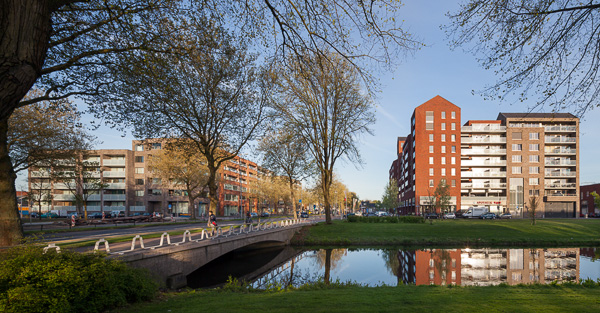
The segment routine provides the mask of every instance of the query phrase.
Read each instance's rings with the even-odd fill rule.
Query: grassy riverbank
[[[570,285],[560,286],[535,285],[529,286],[456,287],[436,286],[412,286],[404,285],[397,287],[385,287],[365,288],[353,286],[347,287],[317,288],[313,287],[306,290],[299,290],[272,292],[238,292],[209,290],[178,294],[169,294],[150,303],[143,303],[116,310],[113,312],[167,312],[178,313],[208,311],[239,312],[395,312],[403,311],[414,312],[540,312],[597,312],[600,308],[599,286],[587,287]]]
[[[455,246],[600,246],[600,219],[548,219],[538,220],[536,225],[530,225],[530,221],[521,219],[503,220],[460,220],[437,220],[420,224],[396,223],[351,223],[344,221],[336,221],[331,225],[319,224],[306,228],[294,239],[293,244],[300,245],[325,245],[329,246],[368,245],[382,245]]]

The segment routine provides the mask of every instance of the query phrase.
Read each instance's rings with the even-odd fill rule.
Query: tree
[[[333,179],[333,171],[336,161],[343,156],[351,162],[360,163],[360,157],[356,142],[359,136],[365,132],[370,133],[369,125],[373,124],[375,119],[370,98],[362,92],[357,71],[346,61],[341,56],[334,54],[328,54],[327,58],[317,55],[306,56],[301,62],[296,62],[291,70],[279,73],[284,100],[276,104],[276,109],[287,128],[296,131],[305,143],[315,162],[324,199],[326,215],[326,223],[331,225],[331,197],[330,190]]]
[[[222,165],[236,156],[249,141],[254,139],[266,115],[271,92],[270,77],[267,71],[255,65],[256,56],[249,53],[247,45],[229,34],[224,28],[219,27],[204,19],[188,21],[184,30],[171,35],[175,42],[180,36],[189,39],[177,54],[132,54],[121,62],[118,72],[120,83],[113,88],[111,94],[120,94],[119,100],[107,99],[98,114],[103,114],[116,123],[131,127],[138,137],[182,138],[204,157],[209,174],[207,182],[211,211],[217,212],[218,196],[217,174]]]
[[[401,3],[386,0],[366,5],[331,0],[291,1],[273,3],[269,1],[219,1],[207,0],[196,2],[172,0],[1,0],[0,31],[3,35],[0,39],[0,198],[7,199],[0,204],[0,245],[14,245],[22,238],[22,233],[16,200],[14,182],[16,178],[11,166],[7,144],[7,121],[16,108],[47,100],[56,100],[76,96],[83,97],[91,106],[98,106],[96,96],[108,94],[106,88],[114,82],[108,67],[129,51],[176,51],[177,42],[165,42],[166,35],[158,25],[178,25],[171,21],[174,15],[190,16],[196,6],[205,14],[235,29],[242,37],[254,39],[259,50],[269,51],[271,56],[287,56],[308,49],[318,54],[323,46],[327,46],[357,63],[360,59],[389,65],[399,53],[416,49],[420,44],[401,28],[401,18],[395,19]],[[34,84],[45,92],[43,96],[21,101]]]
[[[197,214],[195,207],[196,200],[204,195],[204,187],[207,185],[209,172],[205,161],[202,154],[198,151],[196,146],[188,141],[178,140],[178,141],[168,143],[165,148],[154,153],[148,164],[150,171],[157,177],[162,178],[162,181],[170,181],[172,185],[184,187],[187,192],[188,200],[188,210],[192,219],[197,219]]]
[[[387,184],[386,184],[382,198],[382,203],[385,208],[389,210],[394,209],[394,210],[397,208],[398,204],[398,190],[397,181],[393,179],[389,179]]]
[[[531,219],[531,225],[535,225],[536,223],[536,215],[539,204],[539,197],[537,196],[530,196],[528,200],[528,205],[527,209]]]
[[[450,194],[450,189],[449,191],[450,186],[447,184],[445,179],[441,179],[438,183],[434,193],[436,208],[441,214],[447,212],[450,202],[451,197]]]
[[[17,173],[31,167],[61,159],[71,157],[73,152],[80,147],[94,142],[95,137],[87,133],[85,129],[80,122],[80,114],[74,104],[67,99],[52,101],[43,101],[27,106],[16,109],[9,120],[8,131],[8,146],[14,171]],[[38,96],[43,92],[33,89],[26,98]]]
[[[32,209],[37,206],[38,210],[38,218],[41,219],[42,204],[49,207],[53,199],[53,195],[51,191],[51,183],[50,178],[52,174],[52,171],[50,167],[39,167],[35,172],[37,177],[31,177],[29,180],[29,189],[28,198]]]
[[[593,191],[591,194],[594,198],[595,209],[596,208],[600,208],[600,196],[597,192]],[[596,211],[592,212],[595,213],[595,212]]]
[[[484,68],[493,69],[502,76],[498,81],[484,90],[483,95],[488,99],[502,99],[511,94],[517,94],[521,101],[528,101],[530,96],[538,97],[535,107],[550,104],[555,111],[569,109],[581,114],[596,106],[600,90],[600,82],[596,79],[600,65],[600,31],[594,22],[600,17],[600,7],[598,3],[567,0],[550,1],[542,0],[512,0],[492,1],[468,0],[455,14],[448,14],[452,21],[448,28],[449,33],[452,37],[452,45],[459,46],[474,42],[474,52],[482,55],[481,62]]]
[[[296,198],[296,190],[301,181],[309,176],[313,173],[313,162],[308,160],[307,150],[305,142],[295,134],[288,129],[282,128],[269,131],[259,143],[259,149],[263,154],[264,162],[263,166],[284,177],[288,185],[294,218],[297,219]]]

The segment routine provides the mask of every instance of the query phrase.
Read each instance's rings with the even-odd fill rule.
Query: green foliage
[[[384,193],[382,197],[382,203],[384,208],[389,209],[395,209],[398,205],[398,186],[396,180],[392,179],[390,179],[386,185],[385,188]]]
[[[127,304],[151,299],[157,291],[157,285],[152,281],[144,270],[130,268],[122,262],[106,259],[103,255],[83,254],[66,251],[59,253],[52,251],[44,254],[40,247],[29,245],[12,248],[0,254],[0,260],[2,264],[0,268],[0,312],[101,312],[111,308]]]
[[[410,223],[424,223],[425,221],[423,217],[417,216],[402,216],[398,217],[386,216],[379,217],[375,216],[369,217],[353,216],[349,216],[347,220],[351,223]]]

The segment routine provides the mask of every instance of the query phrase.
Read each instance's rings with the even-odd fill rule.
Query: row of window
[[[450,164],[456,164],[456,159],[455,157],[451,157],[450,160]],[[441,164],[444,165],[446,164],[446,157],[441,157]],[[429,164],[433,165],[434,163],[434,157],[429,157]]]
[[[160,143],[151,143],[150,145],[152,150],[158,150],[162,148],[162,144]],[[144,151],[144,145],[142,144],[136,144],[135,147],[135,151]]]
[[[522,151],[522,144],[512,144],[512,151]],[[529,144],[529,151],[539,151],[539,144]]]
[[[512,168],[512,174],[522,174],[522,167],[514,166]],[[539,167],[529,167],[529,173],[532,174],[539,174]]]
[[[538,155],[530,155],[528,156],[530,164],[531,163],[538,163],[540,159],[540,156]],[[513,155],[511,156],[513,164],[514,163],[521,163],[522,161],[522,155]]]
[[[429,153],[434,153],[434,147],[435,146],[431,145],[429,147]],[[442,145],[441,148],[441,153],[446,153],[446,146]],[[452,145],[454,146],[451,146],[451,153],[456,153],[456,146]]]
[[[434,125],[433,121],[426,121],[426,130],[434,130]],[[456,123],[450,123],[450,130],[456,130]],[[446,123],[441,123],[440,126],[441,126],[441,130],[446,130]]]
[[[511,137],[512,137],[513,140],[521,140],[522,138],[522,132],[513,132]],[[530,132],[529,135],[529,139],[532,140],[539,140],[539,133],[537,132]]]
[[[446,142],[446,134],[441,134],[440,140],[442,141],[440,142]],[[453,142],[457,141],[456,140],[456,135],[454,134],[453,133],[450,137],[450,141]],[[434,134],[429,134],[429,142],[434,142]]]
[[[452,187],[456,187],[456,180],[454,179],[452,179],[450,185]],[[435,180],[431,179],[429,181],[429,187],[434,187],[434,181]],[[442,179],[442,181],[445,181],[445,179]],[[414,184],[413,186],[413,192],[414,190]]]
[[[446,176],[446,168],[441,168],[441,176]],[[451,168],[451,175],[449,176],[456,176],[456,170],[455,168]],[[430,168],[429,171],[429,176],[434,176],[434,168]]]

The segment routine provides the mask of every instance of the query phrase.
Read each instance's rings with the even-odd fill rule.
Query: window
[[[539,185],[539,178],[529,178],[529,185]]]
[[[142,201],[135,201],[135,206],[144,206],[144,202]]]
[[[520,155],[512,155],[512,162],[515,163],[521,163],[522,161],[522,156]]]
[[[521,151],[522,149],[522,144],[512,144],[512,151]]]
[[[451,176],[456,176],[456,169],[455,168],[451,168]]]
[[[446,130],[446,123],[441,123],[441,130]]]
[[[539,167],[529,167],[529,173],[532,174],[539,174]]]
[[[446,168],[442,168],[441,170],[441,174],[442,176],[446,176]]]
[[[136,186],[137,185],[144,185],[144,179],[135,179]]]
[[[135,158],[135,162],[138,163],[143,163],[144,161],[144,157],[142,156],[136,156]]]
[[[529,144],[529,151],[539,151],[539,144]]]
[[[451,123],[451,130],[456,130],[456,123]]]
[[[441,157],[441,164],[446,164],[446,157]]]
[[[456,115],[454,111],[452,111],[451,114],[451,118],[454,119],[456,118]]]
[[[533,190],[529,190],[529,195],[532,196],[539,196],[539,190],[531,189]]]
[[[434,146],[429,146],[429,153],[433,153],[434,151]]]
[[[434,112],[432,111],[426,111],[426,130],[433,130],[434,128]]]
[[[515,140],[521,140],[522,138],[522,133],[520,132],[513,132],[512,135],[512,139]]]
[[[429,181],[429,187],[434,187],[434,181],[435,180],[431,179]]]
[[[529,139],[532,140],[539,140],[539,133],[535,132],[531,133],[529,133]]]
[[[452,187],[456,187],[456,180],[454,179],[452,180],[451,181],[451,185]]]
[[[144,172],[144,168],[142,167],[136,167],[135,169],[135,173],[138,174],[143,174]]]
[[[535,163],[539,162],[539,155],[529,155],[529,162],[531,162]]]
[[[446,146],[441,146],[441,151],[442,153],[446,153]]]
[[[429,134],[429,141],[432,142],[434,141],[434,135],[433,134]]]
[[[161,149],[161,143],[152,143],[152,150],[157,150]]]
[[[152,183],[155,184],[161,184],[162,180],[161,178],[152,178]]]
[[[456,157],[451,157],[451,164],[456,164]]]
[[[512,168],[512,173],[515,174],[521,174],[522,172],[522,168],[520,167],[515,166],[513,167]]]
[[[451,149],[451,151],[452,153],[456,153],[456,146],[452,146]]]
[[[136,196],[144,196],[144,190],[136,190],[135,193]]]
[[[442,119],[446,119],[446,112],[444,111],[441,112],[441,117]]]
[[[429,157],[429,164],[434,164],[434,158],[433,157]]]
[[[429,176],[433,176],[434,174],[434,170],[435,169],[431,168],[429,170]]]
[[[456,141],[456,136],[457,135],[453,134],[451,136],[451,141],[454,142]]]
[[[441,136],[441,141],[444,142],[446,141],[446,136],[447,135],[443,134]]]
[[[135,147],[135,151],[144,151],[144,148],[142,144],[136,144]]]
[[[162,190],[160,189],[149,189],[148,192],[151,195],[157,196],[158,195],[162,195]]]

